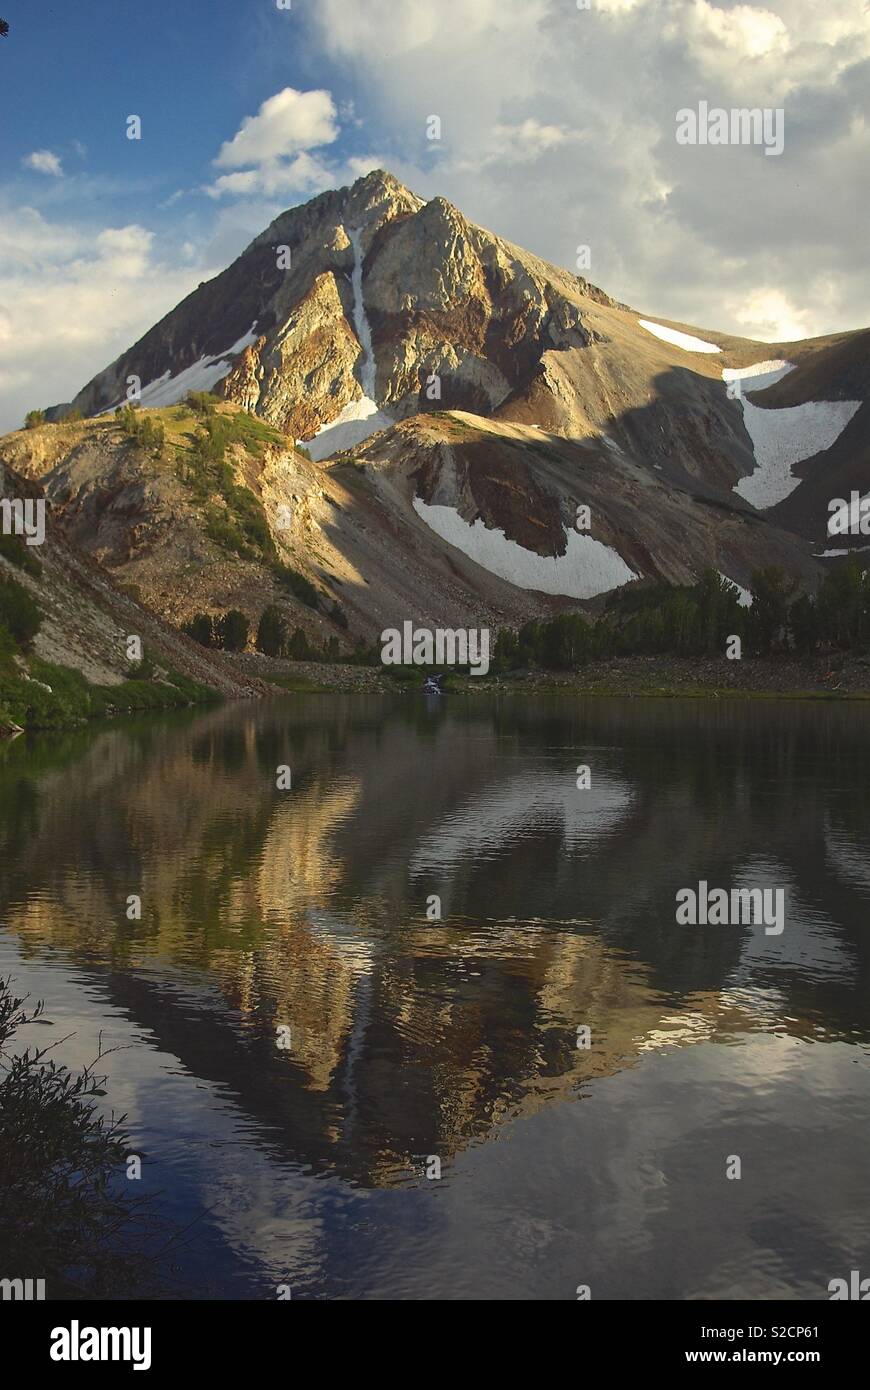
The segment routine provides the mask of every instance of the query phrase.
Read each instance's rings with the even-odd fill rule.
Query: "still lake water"
[[[790,702],[611,700],[553,696],[406,696],[296,696],[18,740],[0,753],[0,972],[46,1003],[64,1061],[77,1066],[109,1046],[107,1104],[128,1114],[127,1126],[160,1212],[187,1232],[172,1273],[185,1297],[275,1298],[280,1283],[302,1298],[573,1299],[582,1283],[598,1298],[828,1298],[828,1280],[870,1270],[870,777],[867,705]],[[704,879],[713,887],[783,886],[786,928],[676,926],[675,893]],[[278,765],[292,767],[292,791],[276,790]],[[142,921],[127,921],[126,901],[142,896]],[[441,896],[442,921],[427,921],[427,898]],[[591,767],[591,790],[576,788],[579,763]],[[726,1178],[728,1156],[741,1157],[742,1179]],[[33,1026],[20,1041],[45,1043],[48,1029]],[[590,1050],[576,1046],[583,1024],[593,1030]],[[290,1027],[290,1048],[275,1045],[279,1026]]]

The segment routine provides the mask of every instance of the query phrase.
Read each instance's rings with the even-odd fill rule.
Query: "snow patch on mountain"
[[[163,408],[179,403],[192,391],[210,391],[216,383],[229,373],[234,363],[230,360],[257,341],[256,320],[250,330],[229,348],[214,356],[204,356],[174,377],[169,371],[142,388],[138,404],[145,408]],[[125,404],[123,399],[107,408],[102,414],[111,413],[118,404]]]
[[[588,599],[626,584],[637,577],[615,550],[589,536],[573,530],[566,531],[567,550],[564,555],[556,557],[542,556],[512,541],[499,529],[488,529],[480,518],[471,523],[466,522],[453,507],[428,504],[416,496],[413,500],[414,509],[424,522],[443,539],[490,572],[520,588],[582,599]]]
[[[726,383],[737,381],[752,381],[746,389],[751,392],[761,391],[777,382],[794,369],[794,364],[782,359],[768,359],[744,368],[723,369],[722,376]],[[742,389],[739,397],[743,403]]]
[[[333,421],[322,427],[313,438],[304,444],[313,461],[318,462],[338,453],[355,447],[377,431],[389,427],[394,423],[392,419],[380,411],[375,401],[366,395],[349,403]]]
[[[688,351],[707,353],[717,353],[721,351],[720,347],[698,338],[647,320],[639,319],[638,322],[642,327],[662,340]]]
[[[739,397],[745,426],[751,438],[757,466],[752,474],[738,480],[732,489],[758,509],[766,509],[784,500],[799,486],[801,479],[792,476],[793,465],[831,447],[860,407],[861,402],[845,401],[809,402],[788,408],[763,408],[746,400],[742,392]],[[749,367],[722,370],[725,382],[746,382],[749,392],[763,390],[777,382],[794,369],[794,364],[781,360],[768,360]]]

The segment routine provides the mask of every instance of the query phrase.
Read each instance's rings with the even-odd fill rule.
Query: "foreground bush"
[[[46,1298],[119,1295],[140,1286],[149,1263],[140,1243],[144,1228],[144,1205],[122,1191],[129,1141],[122,1128],[124,1117],[109,1123],[98,1113],[98,1098],[104,1095],[103,1079],[90,1066],[77,1075],[47,1057],[49,1048],[33,1048],[12,1056],[7,1047],[16,1030],[42,1015],[41,1004],[28,1013],[11,990],[9,980],[0,979],[0,1278],[46,1280]]]
[[[129,403],[123,406],[116,407],[114,414],[116,421],[128,437],[155,454],[161,453],[165,440],[165,433],[163,425]]]
[[[41,623],[41,611],[26,589],[14,579],[0,579],[0,623],[23,650],[28,649],[39,630]]]

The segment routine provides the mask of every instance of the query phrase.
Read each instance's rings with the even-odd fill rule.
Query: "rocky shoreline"
[[[501,693],[547,694],[558,693],[605,697],[671,698],[777,698],[834,700],[870,699],[870,659],[841,655],[806,659],[760,658],[731,662],[719,658],[699,659],[655,657],[614,658],[590,663],[581,670],[570,672],[532,670],[473,677],[457,674],[448,676],[447,693],[469,695]],[[282,660],[265,657],[258,653],[222,654],[239,676],[250,677],[247,698],[272,698],[288,694],[419,694],[422,678],[399,680],[382,667]],[[0,708],[0,740],[12,739],[24,731]],[[122,707],[103,711],[97,718],[129,712]]]
[[[681,696],[716,697],[870,698],[870,659],[846,654],[828,655],[809,658],[748,658],[736,662],[717,657],[696,659],[661,656],[612,658],[591,662],[578,671],[527,670],[476,677],[450,675],[447,690],[468,693],[565,691],[593,695]],[[229,660],[248,676],[256,676],[276,691],[360,693],[417,692],[421,681],[399,681],[383,667],[284,661],[247,653]]]

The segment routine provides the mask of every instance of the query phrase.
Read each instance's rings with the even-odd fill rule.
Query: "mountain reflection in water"
[[[145,1157],[143,1186],[192,1236],[177,1264],[191,1295],[271,1298],[282,1280],[300,1297],[573,1298],[577,1284],[591,1284],[593,1298],[827,1297],[827,1282],[869,1257],[864,1147],[870,1110],[868,723],[863,705],[457,696],[438,702],[406,697],[300,696],[17,741],[0,753],[0,971],[45,1001],[58,1036],[75,1031],[57,1055],[75,1066],[110,1046],[107,1106],[128,1112],[128,1128]],[[752,927],[676,926],[675,891],[703,880],[728,888],[775,884],[786,889],[786,928],[779,938]],[[142,895],[142,921],[126,920],[128,895]],[[292,791],[276,790],[278,765],[292,766]],[[742,1180],[725,1179],[729,1154],[742,1156]],[[592,788],[577,789],[578,764],[590,765]],[[424,1176],[429,1155],[441,1159],[441,1181]],[[426,919],[430,896],[440,896],[442,921]],[[275,1045],[279,1026],[290,1027],[290,1049]],[[576,1046],[581,1026],[591,1028],[591,1049]]]

